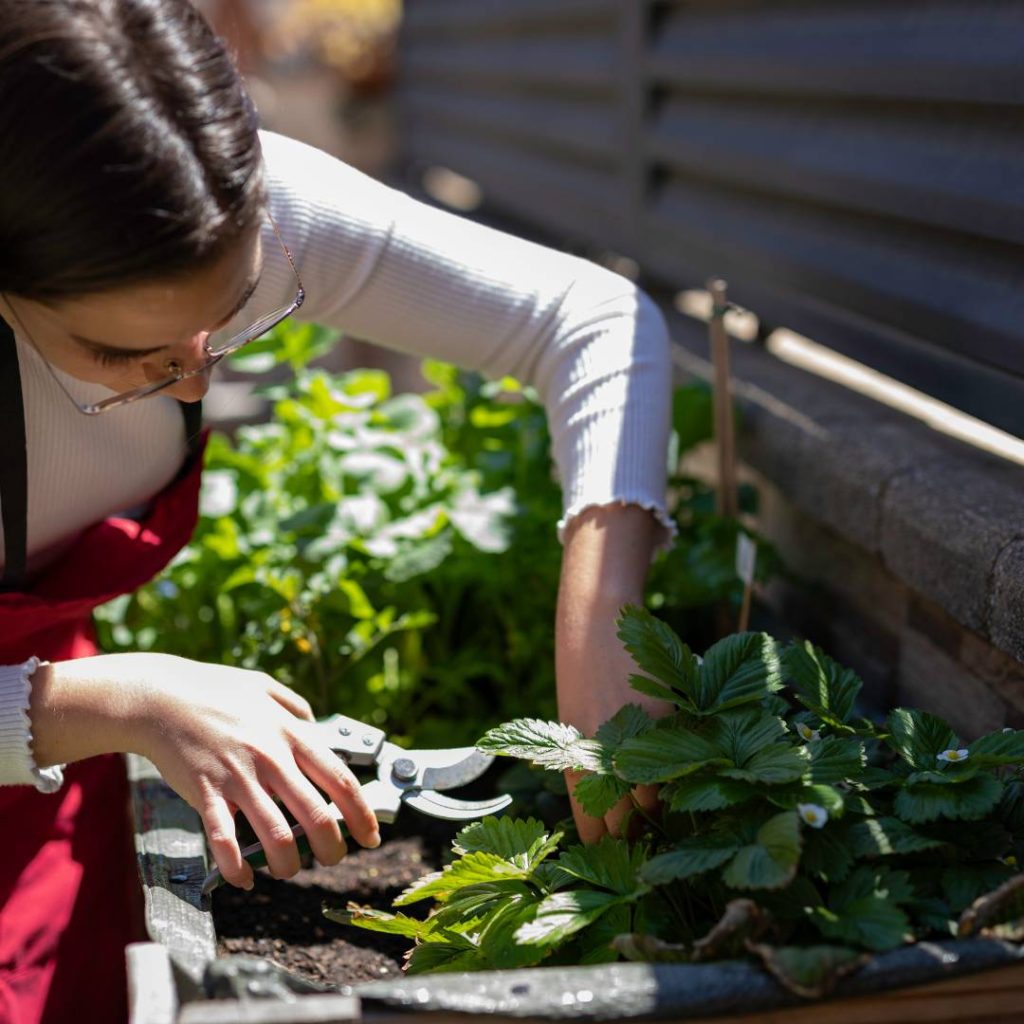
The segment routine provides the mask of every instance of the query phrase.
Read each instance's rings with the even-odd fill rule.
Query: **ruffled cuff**
[[[598,507],[635,505],[651,512],[654,516],[660,528],[653,552],[656,555],[669,550],[673,547],[678,533],[677,524],[670,518],[664,503],[645,497],[631,497],[627,496],[603,500],[580,501],[567,508],[557,527],[559,541],[564,543],[566,530],[574,518],[591,508]]]
[[[19,665],[0,666],[0,785],[31,785],[44,794],[56,792],[63,784],[63,766],[40,768],[35,763],[32,752],[32,735],[29,714],[31,686],[31,678],[42,662],[34,657]]]

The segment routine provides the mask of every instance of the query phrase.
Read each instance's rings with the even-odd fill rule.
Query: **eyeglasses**
[[[183,370],[176,361],[166,362],[167,376],[136,388],[95,402],[83,402],[70,392],[52,365],[42,354],[29,335],[25,333],[56,382],[80,412],[86,415],[97,415],[151,396],[174,385],[205,373],[222,360],[268,332],[296,311],[304,302],[306,295],[292,255],[283,240],[273,217],[267,212],[267,217],[294,277],[296,290],[295,296],[288,304],[262,316],[240,331],[228,328],[211,333],[204,343],[204,352],[207,358],[201,365],[188,370]],[[234,317],[233,321],[245,315],[246,306]]]

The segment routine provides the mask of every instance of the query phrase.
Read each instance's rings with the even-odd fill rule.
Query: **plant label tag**
[[[750,537],[742,532],[737,535],[735,562],[736,573],[747,587],[753,585],[757,552],[757,543]]]

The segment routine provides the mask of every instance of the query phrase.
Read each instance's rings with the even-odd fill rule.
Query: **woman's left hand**
[[[651,513],[635,505],[613,505],[590,508],[573,520],[566,533],[556,625],[556,668],[560,719],[590,736],[626,703],[637,703],[654,717],[669,713],[671,706],[635,692],[627,680],[637,669],[616,634],[616,620],[624,604],[643,604],[644,582],[656,538],[661,528]],[[617,834],[633,803],[628,797],[611,809],[602,820],[587,816],[573,799],[573,814],[583,842],[594,842],[606,833]],[[656,787],[639,787],[632,796],[642,807],[653,808],[656,803]],[[571,794],[581,774],[571,772],[566,774]]]

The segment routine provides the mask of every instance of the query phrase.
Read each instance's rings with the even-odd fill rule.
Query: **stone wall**
[[[793,576],[766,586],[759,597],[793,628],[813,638],[864,676],[868,701],[879,708],[902,703],[935,711],[951,720],[966,738],[1005,724],[1024,727],[1024,469],[937,433],[919,421],[777,359],[757,345],[733,345],[735,396],[743,415],[739,443],[743,477],[756,485],[762,498],[756,528],[772,540]],[[710,379],[705,331],[691,320],[667,311],[676,343],[676,360],[683,373]],[[714,460],[709,451],[698,455],[703,473],[713,472]]]

